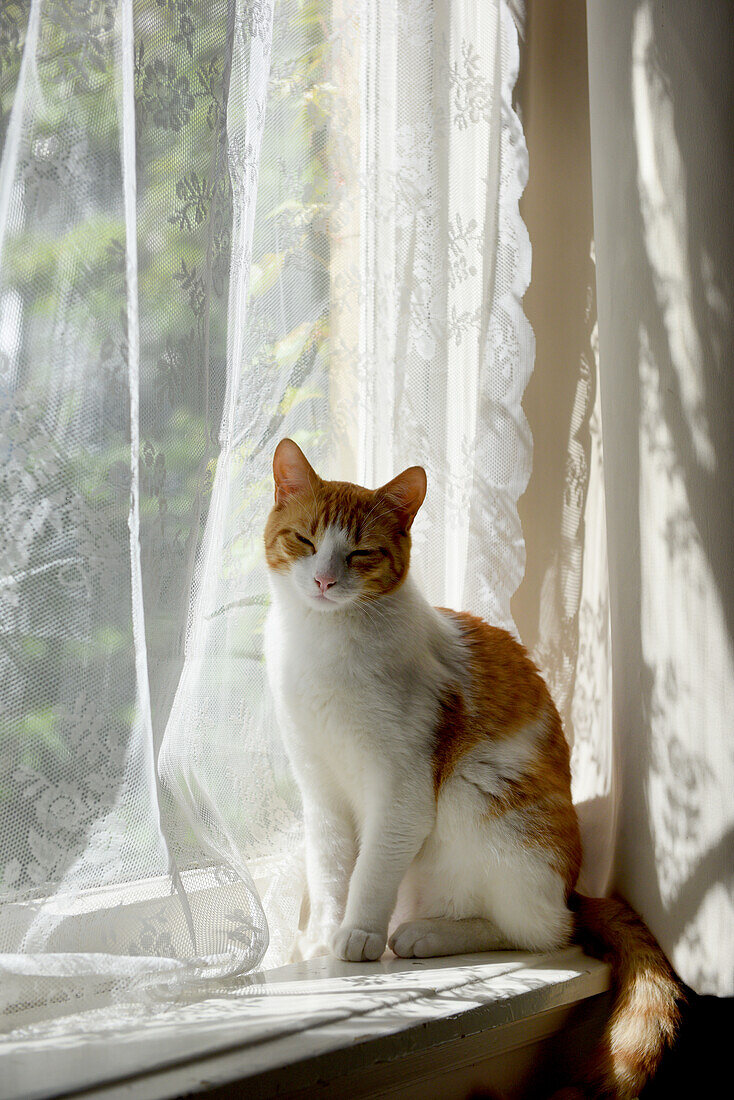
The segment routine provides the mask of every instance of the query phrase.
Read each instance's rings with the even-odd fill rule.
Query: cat
[[[411,526],[426,494],[427,482],[423,468],[412,466],[375,492],[349,483],[321,480],[294,441],[283,439],[274,454],[275,502],[266,524],[264,539],[272,599],[265,630],[266,663],[278,721],[303,799],[309,910],[304,954],[330,953],[350,962],[378,960],[388,946],[399,958],[427,957],[505,949],[553,951],[577,938],[588,950],[611,961],[617,994],[605,1041],[589,1074],[599,1095],[636,1096],[676,1033],[681,989],[657,943],[633,911],[620,900],[583,898],[574,891],[582,859],[579,826],[571,796],[569,751],[559,715],[544,680],[520,643],[509,633],[467,613],[431,607],[410,577]]]

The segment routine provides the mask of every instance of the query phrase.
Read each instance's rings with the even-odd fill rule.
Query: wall
[[[622,791],[615,877],[617,886],[645,917],[683,978],[701,992],[734,994],[734,736],[734,449],[734,398],[732,294],[734,208],[731,179],[733,76],[731,4],[724,0],[692,5],[689,0],[588,0],[588,23],[594,214],[612,626],[614,731],[620,754]]]

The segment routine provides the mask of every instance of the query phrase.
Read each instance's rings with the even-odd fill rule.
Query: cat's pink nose
[[[315,575],[314,579],[316,584],[318,585],[322,593],[324,593],[336,583],[336,578],[331,574],[323,573]]]

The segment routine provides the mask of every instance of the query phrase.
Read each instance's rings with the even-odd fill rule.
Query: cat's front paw
[[[386,945],[386,938],[385,934],[353,927],[341,926],[333,936],[331,942],[331,950],[336,957],[342,960],[351,962],[376,961],[382,956]]]
[[[418,958],[433,957],[444,954],[440,936],[436,934],[437,922],[423,919],[401,924],[390,937],[389,946],[395,955],[401,958]]]

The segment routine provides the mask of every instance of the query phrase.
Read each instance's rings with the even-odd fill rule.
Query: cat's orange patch
[[[487,796],[487,815],[495,817],[514,810],[523,813],[523,830],[528,844],[548,850],[550,864],[561,874],[569,894],[576,882],[580,868],[581,848],[578,824],[570,793],[570,755],[560,719],[545,682],[525,650],[512,635],[470,614],[441,609],[459,624],[468,652],[469,683],[465,689],[454,685],[442,699],[433,757],[436,796],[460,759],[485,739],[505,740],[534,725],[538,727],[537,747],[523,780],[509,783],[503,796]]]

